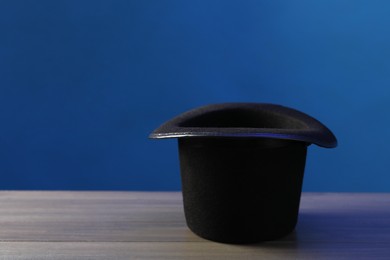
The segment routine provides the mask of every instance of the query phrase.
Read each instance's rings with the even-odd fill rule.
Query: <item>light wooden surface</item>
[[[112,192],[36,192],[18,191],[12,192],[2,191],[0,195],[0,259],[272,259],[390,259],[390,194],[304,193],[302,197],[299,221],[296,231],[282,240],[251,245],[228,245],[206,241],[191,233],[185,224],[180,193]]]

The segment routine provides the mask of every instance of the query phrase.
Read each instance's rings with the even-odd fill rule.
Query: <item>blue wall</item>
[[[310,146],[304,186],[305,191],[390,191],[389,156],[390,128],[390,2],[384,0],[368,1],[351,0],[245,1],[159,1],[115,1],[107,0],[47,1],[9,0],[0,3],[0,189],[103,189],[140,190],[179,190],[180,185],[176,140],[154,141],[146,139],[149,132],[169,118],[188,109],[211,103],[241,101],[278,103],[299,109],[317,118],[332,129],[339,140],[339,147],[333,151]]]

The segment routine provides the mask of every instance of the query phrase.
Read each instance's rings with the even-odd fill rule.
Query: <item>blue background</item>
[[[147,139],[148,133],[166,120],[184,111],[205,104],[224,102],[264,102],[281,104],[301,110],[317,118],[334,131],[339,140],[339,147],[331,150],[310,146],[304,185],[305,191],[390,191],[389,156],[390,128],[390,1],[370,0],[226,1],[151,1],[71,0],[53,1],[7,0],[0,3],[0,189],[179,190],[180,184],[176,140],[155,141]]]

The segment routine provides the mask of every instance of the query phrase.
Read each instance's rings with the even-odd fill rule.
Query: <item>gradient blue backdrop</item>
[[[149,132],[169,118],[191,108],[211,103],[241,101],[278,103],[299,109],[317,118],[333,130],[339,140],[339,147],[333,151],[310,146],[304,185],[305,191],[390,191],[389,156],[390,132],[390,0],[317,0],[279,1],[275,0],[239,1],[183,1],[73,0],[51,1],[7,0],[0,3],[0,189],[64,189],[179,190],[180,185],[176,140],[154,141],[146,139]]]

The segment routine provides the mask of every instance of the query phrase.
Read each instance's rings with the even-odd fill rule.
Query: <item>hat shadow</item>
[[[301,259],[305,257],[311,257],[307,259],[317,259],[350,258],[352,251],[359,259],[366,257],[371,258],[374,251],[375,255],[390,256],[390,247],[388,246],[390,242],[390,211],[377,209],[373,211],[360,209],[358,210],[349,210],[334,212],[316,211],[302,210],[299,215],[299,220],[295,230],[291,233],[280,240],[263,242],[249,245],[240,245],[244,247],[266,255],[271,255],[276,259]]]

